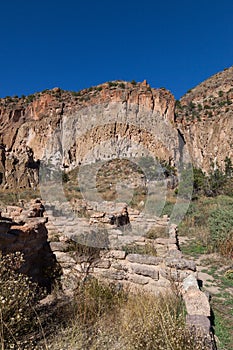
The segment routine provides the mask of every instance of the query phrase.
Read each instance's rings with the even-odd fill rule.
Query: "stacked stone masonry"
[[[61,218],[52,216],[52,212],[48,213],[50,219],[42,217],[44,208],[40,201],[33,201],[27,208],[11,206],[6,207],[5,211],[1,213],[0,226],[0,249],[3,254],[19,251],[23,252],[25,260],[23,271],[42,284],[48,284],[44,272],[46,268],[54,266],[55,258],[62,270],[62,287],[65,293],[72,293],[80,281],[92,276],[115,285],[119,288],[126,288],[133,293],[139,290],[156,294],[169,292],[174,288],[181,293],[186,306],[187,313],[186,320],[189,326],[199,330],[210,339],[210,348],[211,350],[210,315],[210,306],[208,298],[199,288],[195,261],[185,259],[180,251],[176,226],[169,223],[167,216],[155,219],[157,227],[167,228],[167,237],[151,239],[133,234],[132,231],[121,230],[115,224],[110,231],[110,236],[114,234],[120,238],[116,248],[114,240],[110,240],[110,245],[108,247],[93,249],[94,253],[91,257],[86,254],[78,254],[72,247],[73,242],[71,238],[56,231],[56,240],[54,234],[56,229],[75,227],[71,218]],[[132,244],[137,247],[144,248],[149,244],[153,246],[155,255],[126,252],[125,245]],[[130,221],[130,226],[139,219],[134,214],[134,220]],[[92,225],[90,221],[86,224],[89,229]],[[138,217],[142,220],[142,215],[138,212]],[[49,244],[48,237],[54,239]],[[124,209],[122,214],[126,214]]]
[[[161,218],[155,218],[152,223],[154,227],[167,229],[167,237],[151,239],[141,236],[132,234],[133,231],[121,230],[116,225],[109,229],[110,242],[110,246],[104,249],[99,249],[97,254],[93,259],[89,259],[86,255],[80,256],[73,251],[69,249],[71,240],[64,235],[60,235],[60,242],[50,242],[51,248],[63,269],[63,288],[67,291],[71,291],[75,289],[79,280],[84,279],[88,276],[94,276],[100,280],[114,284],[119,288],[126,288],[132,292],[139,290],[156,294],[169,292],[174,288],[181,293],[186,306],[187,314],[186,319],[187,323],[190,327],[194,327],[207,336],[209,342],[208,349],[212,349],[210,315],[210,307],[209,300],[205,293],[199,290],[197,269],[194,261],[185,259],[179,249],[179,245],[176,225],[169,224],[169,218],[165,216]],[[127,244],[142,248],[148,245],[153,245],[155,255],[132,253],[127,253]],[[142,214],[132,210],[128,210],[131,228],[145,219]],[[49,231],[57,228],[61,229],[64,224],[65,219],[50,217],[48,225]],[[96,215],[94,212],[89,221],[89,227],[93,226],[93,218],[98,219],[99,223],[103,221],[104,215]],[[75,225],[72,221],[66,221],[66,230],[70,227],[74,229]],[[116,240],[112,240],[111,236],[117,236],[117,246]],[[147,229],[151,227],[150,224]]]
[[[15,206],[7,206],[4,210],[0,211],[0,252],[3,254],[8,254],[20,251],[25,259],[20,271],[31,277],[42,286],[46,287],[49,291],[51,287],[51,279],[48,272],[56,267],[56,259],[50,247],[48,240],[48,232],[46,226],[47,218],[43,217],[44,208],[40,201],[41,200],[33,200],[27,207],[27,208]]]

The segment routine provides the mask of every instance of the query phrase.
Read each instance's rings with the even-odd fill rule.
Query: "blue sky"
[[[96,0],[82,1],[78,0],[54,1],[11,0],[2,2],[0,10],[1,15],[0,28],[1,37],[0,48],[0,96],[29,94],[57,86],[69,90],[78,90],[115,79],[142,81],[146,78],[152,87],[166,87],[178,98],[191,88],[215,73],[233,64],[233,0],[173,0],[146,0],[142,1],[132,0]]]

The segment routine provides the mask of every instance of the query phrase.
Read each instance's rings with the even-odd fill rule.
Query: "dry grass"
[[[79,290],[72,306],[72,311],[70,315],[72,320],[68,327],[61,329],[61,332],[54,337],[50,339],[49,349],[54,350],[62,349],[73,350],[116,350],[120,349],[129,350],[196,350],[207,349],[204,340],[194,335],[185,327],[185,311],[184,306],[179,296],[172,294],[164,296],[156,296],[139,292],[135,294],[127,294],[122,292],[117,292],[113,287],[101,284],[95,280],[91,280]]]
[[[73,297],[56,299],[52,304],[35,305],[38,298],[35,287],[27,278],[17,273],[13,267],[9,269],[8,265],[20,267],[21,259],[20,255],[15,258],[11,256],[1,260],[0,270],[1,274],[0,290],[2,295],[0,305],[0,344],[1,350],[30,350],[48,349],[55,350],[165,350],[196,350],[207,349],[204,344],[204,340],[191,333],[185,325],[185,309],[182,301],[177,292],[170,293],[164,296],[137,292],[131,294],[124,290],[118,285],[107,284],[99,281],[94,278],[87,277],[85,282],[80,283]]]

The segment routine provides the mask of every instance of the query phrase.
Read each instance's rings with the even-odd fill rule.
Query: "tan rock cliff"
[[[150,154],[166,161],[171,165],[177,165],[181,158],[190,162],[189,154],[194,165],[208,172],[213,164],[223,166],[225,157],[233,158],[233,103],[233,66],[215,75],[188,92],[181,100],[176,102],[176,110],[174,96],[165,89],[152,89],[145,80],[143,83],[133,83],[118,81],[106,83],[77,92],[69,92],[56,88],[22,98],[10,98],[0,99],[0,187],[6,189],[35,188],[38,184],[40,163],[44,155],[51,164],[62,167],[68,171],[81,164],[116,158],[128,157],[133,160],[138,157]]]

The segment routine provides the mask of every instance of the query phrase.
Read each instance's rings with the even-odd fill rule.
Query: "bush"
[[[26,335],[33,327],[33,318],[35,318],[35,314],[33,308],[38,300],[41,296],[41,293],[38,293],[38,288],[36,284],[31,281],[28,277],[18,272],[23,262],[23,257],[21,253],[17,252],[17,253],[7,255],[0,257],[0,312],[1,322],[0,337],[2,349],[17,349],[21,349],[22,341],[22,337]],[[26,349],[25,342],[23,348]]]
[[[118,85],[117,82],[111,81],[110,82],[109,80],[108,85],[111,89],[111,87],[116,87]]]
[[[232,208],[219,208],[213,211],[212,211],[208,220],[211,236],[211,240],[210,244],[213,250],[219,250],[224,255],[231,257],[233,253],[233,212]]]
[[[182,109],[182,106],[180,101],[178,100],[176,100],[175,103],[175,107],[179,109]]]
[[[203,195],[210,197],[214,197],[220,194],[232,195],[233,191],[232,181],[233,171],[233,166],[230,158],[226,157],[224,161],[224,171],[217,167],[216,169],[212,164],[212,170],[208,176],[199,168],[193,168],[193,199],[199,195]],[[187,188],[187,185],[184,181],[184,184]]]
[[[73,91],[70,93],[74,96],[80,96],[81,92],[80,94],[80,91],[75,92],[77,91]]]
[[[63,183],[67,183],[70,179],[69,180],[69,175],[67,173],[63,172],[62,175],[62,181]]]
[[[119,86],[120,88],[125,89],[125,84],[124,83],[120,83]]]

